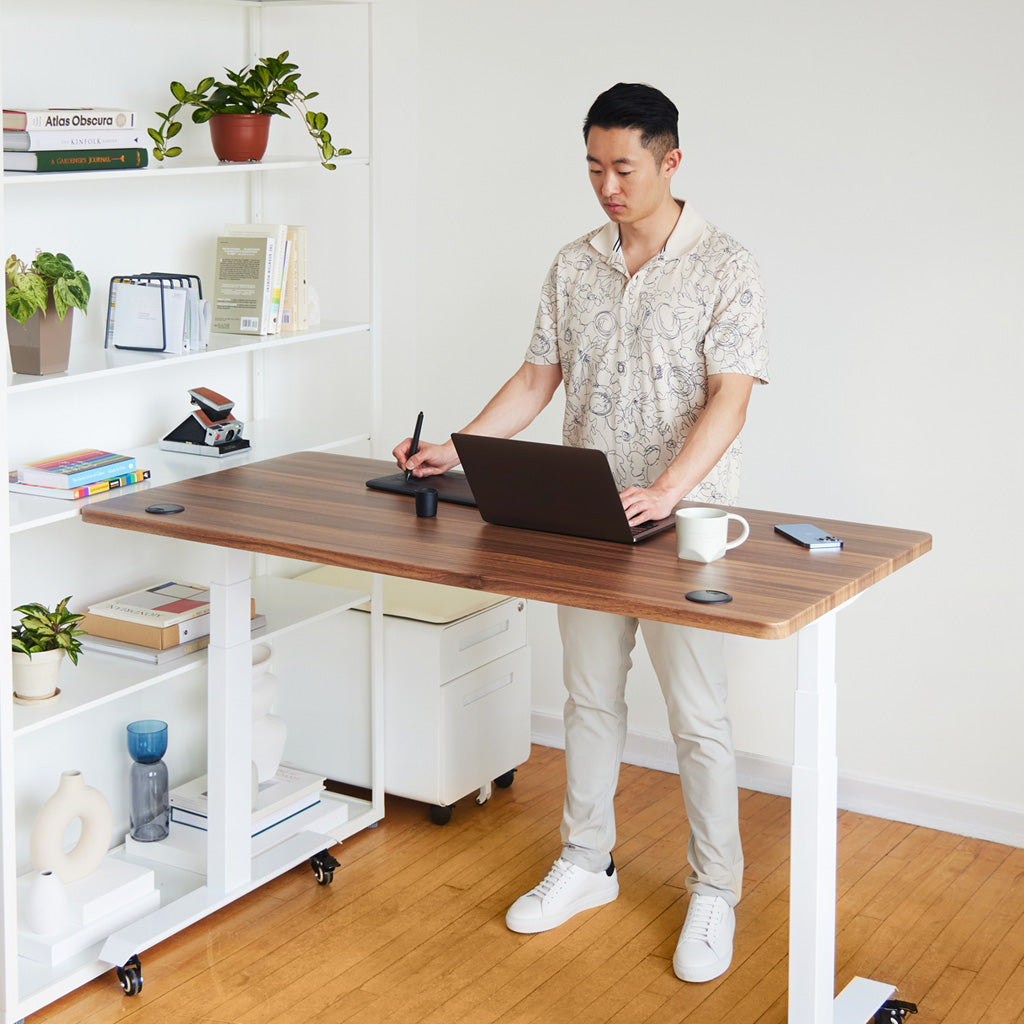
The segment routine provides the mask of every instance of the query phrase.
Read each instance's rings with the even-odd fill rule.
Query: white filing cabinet
[[[386,792],[431,804],[431,818],[440,825],[449,819],[453,802],[477,790],[481,804],[489,796],[491,783],[510,785],[513,770],[528,759],[530,752],[530,660],[527,642],[527,605],[525,601],[388,577],[384,587],[384,726],[385,760],[384,787]],[[354,571],[326,567],[304,574],[302,579],[347,588],[364,581]]]

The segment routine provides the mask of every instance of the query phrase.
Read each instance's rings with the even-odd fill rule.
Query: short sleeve
[[[707,374],[740,373],[754,377],[761,383],[767,383],[769,370],[768,347],[765,325],[765,294],[757,263],[749,252],[742,250],[734,254],[721,271],[722,281],[711,324],[704,338],[704,355]]]
[[[531,341],[525,358],[527,362],[543,365],[553,365],[561,363],[558,342],[558,275],[559,261],[556,257],[543,283]]]

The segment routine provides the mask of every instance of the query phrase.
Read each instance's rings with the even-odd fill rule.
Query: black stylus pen
[[[407,458],[412,456],[417,453],[420,435],[423,421],[424,413],[421,411],[418,415],[410,448]],[[408,469],[405,472],[405,480],[407,483],[411,479],[412,471]]]

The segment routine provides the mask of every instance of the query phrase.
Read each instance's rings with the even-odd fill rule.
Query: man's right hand
[[[451,440],[441,445],[420,441],[416,454],[409,456],[412,439],[407,437],[392,451],[400,470],[412,472],[414,477],[424,477],[441,474],[459,464],[459,459]]]

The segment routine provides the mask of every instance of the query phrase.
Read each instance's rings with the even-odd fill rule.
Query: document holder
[[[123,350],[182,354],[206,347],[209,335],[208,304],[203,301],[201,280],[197,275],[152,272],[141,274],[114,276],[110,281],[104,346]]]

